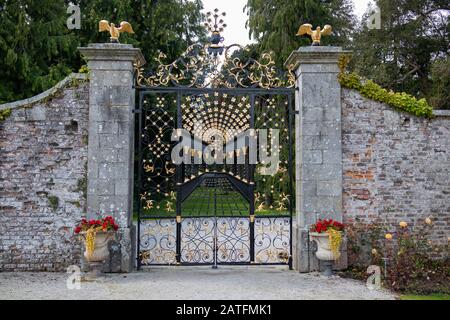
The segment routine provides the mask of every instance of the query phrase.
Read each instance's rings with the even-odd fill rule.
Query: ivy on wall
[[[425,99],[418,99],[411,95],[404,92],[399,93],[399,92],[388,91],[377,84],[370,80],[366,81],[356,73],[350,73],[345,70],[350,60],[349,55],[343,55],[339,62],[340,73],[338,77],[340,83],[343,87],[359,91],[364,97],[380,102],[384,103],[394,108],[414,115],[420,117],[424,117],[428,118],[432,117],[433,109]]]
[[[3,109],[5,110],[0,110],[0,122],[6,120],[6,118],[8,118],[11,114],[11,109]]]

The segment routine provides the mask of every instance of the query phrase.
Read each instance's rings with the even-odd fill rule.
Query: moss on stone
[[[50,206],[54,212],[55,211],[58,209],[59,203],[59,198],[55,196],[48,196],[48,199]]]
[[[9,109],[0,110],[0,122],[4,121],[5,120],[10,116],[12,112],[11,109],[7,108]]]
[[[82,136],[82,143],[87,146],[88,144],[88,135],[86,134]]]
[[[84,167],[85,172],[82,178],[78,179],[77,183],[77,187],[75,191],[81,193],[85,201],[87,198],[87,187],[88,183],[87,174],[87,162],[85,162]]]
[[[80,201],[70,201],[72,202],[68,202],[71,204],[77,207],[77,208],[81,208],[81,204]]]

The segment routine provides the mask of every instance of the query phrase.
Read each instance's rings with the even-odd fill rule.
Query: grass
[[[436,294],[424,295],[420,295],[408,294],[400,295],[400,300],[450,300],[450,295],[441,293],[434,293]]]
[[[217,216],[244,217],[249,216],[249,203],[240,193],[230,188],[218,187],[199,187],[183,202],[181,208],[182,216],[187,217],[196,217],[200,216],[205,217],[211,216],[212,217]],[[164,205],[169,201],[173,203],[173,210],[176,206],[176,200],[162,199],[159,203],[161,204],[159,209],[156,204],[152,209],[142,211],[142,216],[149,217],[176,217],[176,212],[167,212]],[[255,212],[255,216],[284,216],[289,215],[289,211],[264,210]]]

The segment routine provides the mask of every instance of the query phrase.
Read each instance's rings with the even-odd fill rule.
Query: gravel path
[[[66,280],[69,275],[62,273],[0,273],[0,300],[5,299],[168,299],[172,300],[183,299],[197,299],[201,300],[212,299],[250,299],[254,300],[269,299],[395,299],[395,295],[383,290],[369,290],[363,282],[336,277],[328,278],[316,273],[310,274],[302,274],[282,268],[272,267],[230,267],[222,266],[213,271],[210,267],[177,267],[153,268],[129,274],[108,274],[94,281],[81,281],[81,289],[68,290],[66,286]]]

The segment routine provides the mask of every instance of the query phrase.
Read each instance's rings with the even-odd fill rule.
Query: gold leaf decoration
[[[236,49],[243,53],[249,52],[247,49],[239,45],[233,45],[226,47],[223,59],[217,56],[209,55],[207,50],[208,45],[194,44],[187,48],[185,52],[177,59],[171,63],[164,63],[167,57],[164,53],[160,52],[156,58],[157,67],[146,75],[142,66],[135,64],[138,85],[145,87],[178,86],[178,87],[199,88],[215,87],[232,88],[240,87],[243,88],[255,87],[267,89],[274,88],[293,88],[295,84],[295,76],[291,68],[284,70],[280,70],[276,67],[272,52],[266,52],[262,54],[259,60],[251,58],[244,60],[234,54]]]

